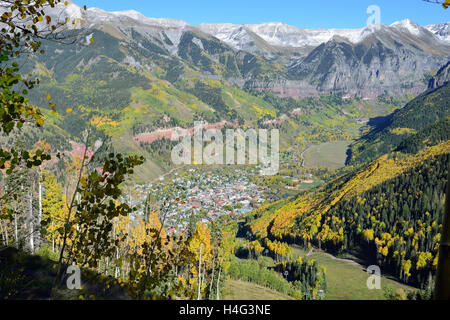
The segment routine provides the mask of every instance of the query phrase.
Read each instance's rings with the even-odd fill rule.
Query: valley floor
[[[227,280],[223,293],[223,300],[296,300],[289,296],[262,286],[252,283],[244,281],[229,279],[231,280]]]
[[[349,146],[352,142],[350,141],[339,141],[335,142],[329,142],[310,146],[304,153],[304,166],[307,168],[315,167],[332,168],[336,169],[344,166],[346,159],[347,155],[346,153]]]
[[[340,259],[324,252],[318,251],[309,252],[297,246],[292,246],[294,254],[305,257],[308,256],[308,259],[315,259],[318,263],[326,268],[326,275],[328,292],[325,298],[327,300],[385,300],[384,291],[388,288],[395,290],[402,288],[406,290],[414,290],[414,288],[406,286],[388,278],[382,277],[380,290],[368,290],[366,283],[369,275],[365,270],[363,266],[352,260]]]

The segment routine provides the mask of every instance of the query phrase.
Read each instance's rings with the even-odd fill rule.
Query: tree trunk
[[[117,279],[120,275],[120,271],[118,266],[116,266],[115,269],[115,278]],[[117,262],[119,258],[119,250],[120,249],[116,248],[116,258]]]
[[[88,148],[88,144],[90,136],[91,131],[89,130],[85,140],[84,147],[85,145],[82,161],[79,172],[78,171],[78,176],[76,184],[69,207],[68,208],[68,213],[66,219],[66,225],[69,225],[72,212],[74,208],[75,200],[77,195],[78,195],[77,191],[79,187],[86,161]],[[68,233],[68,229],[66,226],[64,229],[64,234],[62,239],[62,243],[59,256],[58,265],[58,269],[52,289],[57,285],[58,280],[62,280],[61,274],[62,270],[62,266],[64,257],[64,253],[66,246]]]
[[[6,246],[10,245],[9,244],[9,239],[8,230],[8,226],[6,222],[5,222],[4,226],[6,238]]]
[[[30,190],[29,199],[29,231],[30,235],[29,236],[29,241],[31,253],[34,253],[34,234],[33,215],[33,197],[31,192]]]
[[[209,295],[211,298],[212,294],[212,288],[214,280],[215,264],[215,259],[214,257],[213,264],[212,273],[210,285]]]
[[[105,276],[107,276],[109,264],[109,257],[106,257],[105,270]]]
[[[9,245],[9,240],[8,235],[7,226],[6,222],[3,224],[0,219],[0,228],[2,233],[2,237],[6,247],[7,246]]]
[[[203,263],[202,270],[201,284],[203,285],[205,283],[206,269],[206,263]]]
[[[200,244],[200,250],[199,265],[198,272],[199,270],[198,279],[198,287],[197,300],[201,300],[201,273],[202,255],[202,244]]]
[[[42,205],[42,184],[41,179],[39,176],[38,189],[38,194],[39,212],[39,226],[42,220],[42,214],[43,210]]]
[[[219,286],[220,288],[220,279],[221,273],[221,269],[219,266],[219,271],[218,276],[216,290],[216,299],[218,300],[220,299],[219,294],[220,290]]]
[[[54,231],[52,231],[52,247],[52,251],[55,252],[55,240]],[[53,230],[54,223],[52,218],[51,227],[52,225],[52,230]]]
[[[42,212],[43,211],[42,206],[42,189],[41,174],[39,171],[38,180],[38,222],[37,227],[40,231],[41,230]],[[39,243],[37,244],[39,248],[42,247],[42,239],[39,235]]]

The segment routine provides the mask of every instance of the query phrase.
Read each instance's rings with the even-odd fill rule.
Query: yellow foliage
[[[208,261],[211,257],[211,238],[210,231],[207,226],[207,225],[202,222],[199,222],[191,240],[189,244],[189,248],[191,252],[195,254],[198,262],[201,256],[202,261]]]

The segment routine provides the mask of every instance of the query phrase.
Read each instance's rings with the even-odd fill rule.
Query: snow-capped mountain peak
[[[371,25],[358,29],[304,29],[279,22],[243,25],[226,23],[220,24],[202,24],[195,26],[190,26],[213,36],[238,49],[248,50],[252,43],[257,42],[261,39],[271,46],[300,48],[305,47],[313,47],[329,41],[336,37],[343,38],[354,44],[359,43],[369,36],[378,32],[395,32],[407,33],[416,37],[423,35],[426,30],[431,31],[440,41],[450,42],[450,24],[446,23],[422,27],[408,19],[393,23],[389,26],[381,24]],[[183,29],[189,25],[186,21],[161,18],[150,18],[135,10],[108,12],[95,8],[91,8],[85,11],[70,1],[68,6],[64,6],[64,15],[72,19],[83,20],[85,24],[90,26],[103,23],[113,23],[117,25],[140,25],[171,29]]]
[[[95,23],[110,22],[118,20],[118,22],[122,21],[123,19],[127,19],[139,24],[150,25],[169,28],[177,27],[181,28],[187,26],[188,24],[187,22],[180,20],[161,18],[149,18],[137,11],[133,10],[117,11],[113,12],[109,12],[96,8],[88,8],[87,13],[86,20],[91,23]]]
[[[135,20],[145,21],[144,20],[148,18],[146,17],[142,14],[139,12],[135,10],[127,10],[123,11],[118,11],[112,12],[110,13],[116,16],[126,16]]]
[[[410,33],[417,36],[419,35],[421,31],[421,27],[416,23],[412,21],[409,19],[404,19],[406,20],[399,21],[392,24],[389,26],[391,27],[399,29],[407,30]]]
[[[446,22],[447,23],[443,23],[426,26],[425,28],[434,34],[441,40],[446,42],[450,42],[450,23]]]
[[[72,21],[82,19],[84,11],[83,9],[71,1],[67,1],[67,6],[66,4],[62,2],[58,3],[55,7],[46,7],[45,9],[47,14],[55,18],[54,20],[60,22],[64,21],[66,17],[67,18],[68,18]]]
[[[282,47],[295,47],[316,46],[331,40],[336,36],[347,39],[351,42],[355,43],[359,42],[367,36],[379,30],[379,26],[371,26],[361,29],[303,29],[278,22],[247,25],[234,25],[230,24],[212,25],[207,25],[203,24],[199,26],[203,31],[211,34],[231,45],[238,43],[236,37],[237,31],[241,32],[243,28],[252,32],[264,40],[271,45]]]

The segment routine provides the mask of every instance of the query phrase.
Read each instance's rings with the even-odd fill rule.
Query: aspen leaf
[[[36,118],[36,123],[39,127],[40,126],[44,125],[44,120],[42,118],[38,118],[37,120]]]

